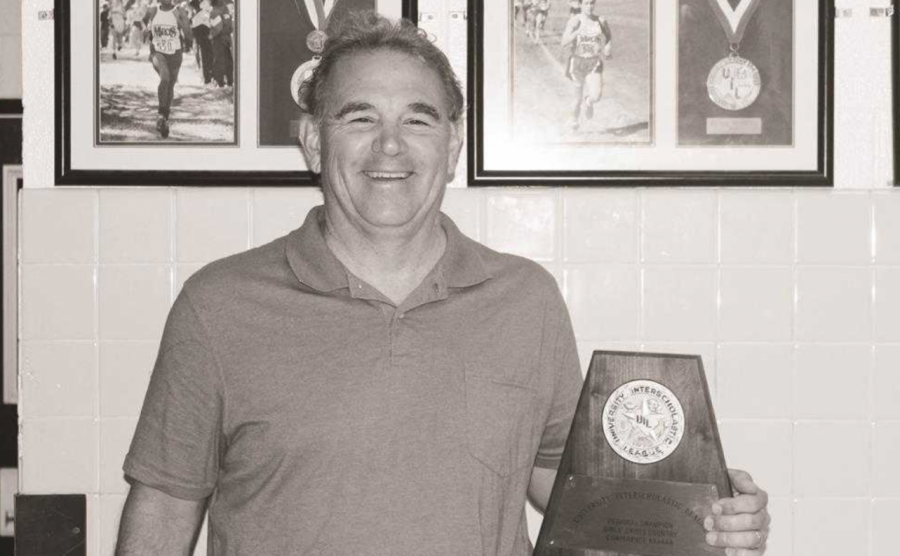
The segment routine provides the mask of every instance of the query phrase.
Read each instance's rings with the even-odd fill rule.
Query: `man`
[[[158,7],[150,9],[147,14],[151,36],[150,61],[159,78],[158,92],[158,115],[156,128],[162,138],[169,138],[169,120],[175,87],[183,60],[183,52],[189,49],[192,41],[192,32],[189,19],[182,11],[176,8],[172,0],[160,0]]]
[[[593,14],[593,8],[596,0],[581,0],[579,13],[570,17],[561,37],[561,46],[571,46],[571,53],[566,66],[566,76],[575,83],[575,103],[568,127],[575,132],[580,126],[580,117],[583,113],[586,119],[592,119],[594,111],[594,104],[600,100],[603,88],[603,57],[609,57],[611,53],[611,30],[606,20]]]
[[[134,482],[122,515],[118,556],[186,554],[209,501],[209,551],[216,555],[530,555],[524,512],[526,494],[540,507],[545,507],[582,382],[570,320],[553,278],[535,262],[491,250],[463,236],[439,208],[460,153],[463,97],[446,57],[409,23],[395,24],[368,13],[328,41],[319,67],[300,92],[310,113],[302,119],[300,136],[309,168],[320,175],[326,204],[311,211],[301,228],[265,246],[215,262],[190,277],[172,308],[141,416],[124,469]],[[723,500],[719,526],[736,530],[714,541],[731,546],[756,546],[765,538],[765,494],[739,475],[734,484],[749,494]]]
[[[210,14],[212,10],[210,0],[192,0],[191,4],[194,10],[191,22],[193,36],[197,45],[197,61],[202,70],[204,84],[208,85],[212,83],[213,79],[213,63],[214,59],[213,55],[212,44],[210,38]]]

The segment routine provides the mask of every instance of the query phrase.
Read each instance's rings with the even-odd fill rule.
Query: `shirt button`
[[[403,319],[405,315],[405,313],[400,313],[398,317],[399,319]]]

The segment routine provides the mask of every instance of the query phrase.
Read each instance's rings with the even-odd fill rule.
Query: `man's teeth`
[[[367,176],[374,179],[404,179],[410,176],[412,174],[408,172],[375,172],[371,171],[366,173]]]

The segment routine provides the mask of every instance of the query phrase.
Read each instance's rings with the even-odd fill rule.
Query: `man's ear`
[[[460,154],[463,145],[464,131],[463,119],[461,117],[459,121],[455,123],[451,122],[450,139],[448,153],[448,167],[447,184],[454,180]]]
[[[309,170],[317,174],[321,173],[321,147],[319,130],[318,125],[314,116],[310,114],[302,114],[299,124],[299,139],[306,163]]]

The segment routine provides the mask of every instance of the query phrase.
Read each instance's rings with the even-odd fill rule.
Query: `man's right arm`
[[[199,530],[207,503],[206,499],[194,500],[187,500],[174,497],[134,480],[123,510],[115,556],[190,556]]]

